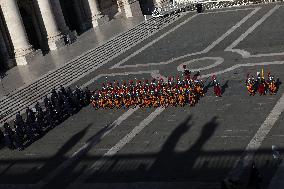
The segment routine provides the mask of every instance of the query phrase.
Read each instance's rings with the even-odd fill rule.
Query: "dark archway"
[[[9,34],[5,21],[2,10],[0,10],[0,76],[2,76],[2,73],[8,69],[8,62],[10,59],[14,55],[13,51],[13,47]]]
[[[78,19],[76,15],[76,12],[74,7],[75,5],[73,0],[60,0],[60,3],[62,11],[66,24],[69,28],[72,31],[76,30],[77,33],[80,33],[80,24]]]
[[[27,35],[29,42],[33,47],[35,49],[41,49],[40,42],[37,36],[36,27],[34,25],[32,15],[27,12],[24,8],[20,7],[19,8],[20,12],[23,22]]]
[[[154,8],[154,4],[153,0],[139,0],[140,5],[141,9],[143,15],[151,15]]]

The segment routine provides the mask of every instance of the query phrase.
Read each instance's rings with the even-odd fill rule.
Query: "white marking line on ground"
[[[147,38],[152,36],[164,28],[176,21],[177,21],[182,18],[190,12],[187,13],[182,15],[174,21],[164,25],[160,28],[153,32],[149,35],[144,38],[139,40],[126,48],[122,50],[118,53],[113,56],[107,60],[101,63],[100,63],[95,67],[87,72],[79,76],[75,79],[66,84],[65,86],[68,86],[78,81],[87,75],[91,73],[107,63],[112,60],[124,53],[130,49],[146,39]],[[128,30],[124,32],[122,32],[118,35],[106,41],[106,42],[99,46],[95,48],[89,50],[74,58],[66,63],[67,64],[81,58],[90,52],[100,47],[104,44],[105,44],[124,33],[128,31],[130,30]],[[37,81],[41,79],[55,71],[55,70],[51,70],[37,79],[35,80]],[[31,84],[27,84],[17,89],[17,91],[25,88],[29,86]],[[0,99],[1,101],[9,97],[5,96],[4,97]],[[63,65],[56,69],[57,70],[66,65]],[[35,105],[34,103],[32,106]]]
[[[170,33],[174,31],[187,22],[190,20],[187,20],[181,23],[182,25],[178,25],[176,29],[174,28],[170,30],[161,36],[150,43],[141,48],[135,52],[130,56],[124,59],[118,63],[114,65],[111,69],[115,68],[119,68],[138,67],[145,67],[153,65],[162,65],[169,64],[175,61],[188,57],[201,54],[207,53],[222,41],[239,27],[244,23],[258,11],[262,8],[260,7],[255,7],[257,8],[238,9],[232,10],[227,10],[226,12],[236,11],[247,10],[254,10],[251,12],[235,25],[232,27],[225,33],[202,51],[188,54],[178,57],[172,59],[164,62],[154,63],[141,64],[129,65],[125,65],[121,66],[121,64],[125,63],[127,61],[137,55],[150,46],[157,42]],[[218,11],[216,12],[211,12],[207,14],[224,12],[226,11]]]
[[[245,168],[247,168],[253,159],[254,155],[254,153],[258,150],[261,145],[262,142],[265,138],[280,116],[284,109],[284,93],[283,93],[280,99],[279,99],[274,107],[268,116],[258,130],[247,146],[244,153],[243,157],[236,161],[233,169],[229,172],[229,177],[233,178],[237,180],[240,178]]]
[[[243,67],[259,66],[274,65],[280,65],[284,64],[284,61],[274,61],[270,62],[266,62],[254,63],[238,64],[235,65],[226,69],[216,72],[200,76],[202,77],[200,78],[205,78],[215,75],[219,75],[224,73],[229,72],[238,68]]]
[[[85,154],[93,147],[98,144],[101,140],[118,126],[124,121],[131,116],[134,112],[138,110],[138,106],[137,108],[132,108],[127,111],[119,117],[111,124],[107,126],[104,127],[100,132],[96,134],[94,138],[93,138],[80,148],[74,153],[63,163],[53,171],[48,174],[45,178],[41,180],[38,184],[42,186],[50,182],[53,178],[71,165]]]
[[[56,169],[50,173],[43,179],[39,182],[39,185],[43,185],[54,179],[52,178],[65,169],[73,163],[79,158],[83,156],[90,148],[94,146],[99,142],[108,134],[125,120],[129,117],[136,111],[139,109],[137,108],[133,108],[135,109],[130,109],[122,115],[110,125],[105,127],[97,136],[90,141],[88,142],[74,153],[62,164]],[[102,77],[109,76],[133,75],[142,74],[151,74],[159,72],[157,70],[153,70],[151,71],[145,71],[131,72],[117,73],[105,74],[101,74],[97,76],[91,80],[82,85],[82,87],[86,87],[90,85],[100,78]]]
[[[240,49],[232,49],[235,47],[242,41],[251,33],[259,26],[269,17],[282,5],[276,5],[273,9],[269,10],[264,16],[253,25],[244,33],[230,45],[225,49],[225,51],[229,51],[238,53],[238,54],[242,55],[243,58],[248,58],[250,57],[250,53],[244,50]]]
[[[102,167],[103,167],[106,161],[118,152],[127,144],[138,134],[148,125],[159,115],[165,110],[165,108],[159,107],[146,118],[137,126],[129,133],[123,138],[114,146],[107,152],[104,154],[102,158],[101,158],[93,164],[90,168],[86,170],[87,171],[80,176],[79,176],[76,182],[81,183],[85,181],[89,177],[97,170],[98,170]]]
[[[221,57],[204,57],[202,58],[192,59],[192,60],[185,62],[181,64],[177,67],[177,69],[179,72],[183,72],[184,71],[183,66],[184,65],[189,65],[193,63],[194,62],[195,62],[202,60],[214,60],[215,62],[216,63],[207,66],[194,69],[190,69],[190,68],[188,69],[192,72],[199,71],[210,69],[219,65],[223,63],[224,61],[225,60]],[[198,64],[202,64],[199,62],[198,62]]]
[[[147,48],[151,46],[157,42],[162,39],[169,34],[173,32],[191,20],[197,16],[199,15],[197,14],[195,14],[176,26],[171,29],[163,34],[161,35],[157,38],[151,42],[147,44],[135,52],[133,53],[129,56],[123,59],[123,60],[111,67],[111,69],[116,68],[117,68],[122,64],[129,60],[140,53]]]

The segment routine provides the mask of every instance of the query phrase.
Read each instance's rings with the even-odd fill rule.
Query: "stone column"
[[[90,23],[92,27],[96,27],[100,25],[101,25],[109,20],[108,16],[102,14],[99,8],[99,5],[97,0],[85,0],[84,2],[85,4],[89,19],[89,23]]]
[[[61,32],[65,34],[65,33],[69,33],[69,29],[67,25],[66,24],[63,13],[61,7],[59,0],[53,0],[51,1],[55,16],[59,28]]]
[[[52,0],[51,2],[54,12],[55,17],[58,25],[59,30],[65,35],[69,35],[69,37],[70,37],[72,41],[76,40],[76,34],[70,31],[69,27],[66,24],[66,23],[59,0]]]
[[[62,46],[64,46],[64,37],[60,31],[57,23],[55,17],[52,6],[50,2],[50,0],[37,0],[38,5],[40,13],[46,34],[47,42],[49,50],[55,50]]]
[[[138,16],[142,16],[142,13],[140,5],[138,0],[123,0],[123,7],[125,15],[127,18],[130,17]]]
[[[4,63],[4,67],[7,68],[12,68],[14,65],[14,61],[11,59],[10,58],[9,53],[7,49],[7,46],[6,46],[4,38],[1,31],[0,32],[0,56],[1,58],[0,63]]]
[[[1,6],[3,14],[9,34],[10,37],[12,42],[15,56],[15,60],[17,65],[25,65],[28,63],[27,60],[28,55],[35,51],[34,50],[30,44],[24,27],[23,23],[16,0],[2,0],[1,2]]]

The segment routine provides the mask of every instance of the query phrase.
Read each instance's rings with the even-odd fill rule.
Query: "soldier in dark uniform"
[[[13,136],[14,144],[15,142],[15,147],[20,151],[24,150],[23,139],[16,131]]]
[[[58,101],[58,95],[55,89],[56,88],[52,89],[50,100],[51,98],[51,102],[54,107],[56,103],[57,105]]]
[[[92,94],[88,87],[86,87],[84,94],[85,92],[85,101],[86,105],[89,105],[90,103],[91,98]]]
[[[35,113],[28,107],[26,107],[26,112],[27,118],[30,118],[32,122],[33,121],[34,123],[35,119]]]
[[[4,138],[6,146],[10,149],[14,149],[15,148],[13,142],[13,136],[14,132],[13,131],[10,127],[8,123],[5,122],[3,126],[4,128]]]
[[[72,102],[73,106],[77,112],[78,111],[79,111],[81,107],[80,104],[80,102],[77,95],[75,94],[75,90],[71,97],[72,98]]]
[[[51,108],[47,108],[49,109],[46,109],[45,116],[47,123],[47,124],[50,128],[54,128],[55,127],[54,114],[52,109]]]
[[[2,130],[0,128],[0,143],[1,145],[4,140],[4,134]]]
[[[84,107],[84,99],[82,90],[77,86],[76,87],[76,88],[74,92],[75,92],[75,95],[79,102],[80,109],[83,105]]]
[[[44,114],[42,109],[39,105],[36,109],[37,113],[36,111],[36,122],[38,125],[39,126],[42,128],[44,128],[46,126],[45,123]]]
[[[44,102],[45,108],[47,109],[48,108],[52,108],[52,105],[49,98],[48,99],[47,95],[45,95]]]
[[[15,119],[14,121],[14,129],[17,134],[18,132],[18,135],[22,138],[24,138],[25,133],[23,128],[20,124],[16,124]]]
[[[24,133],[25,129],[25,125],[26,126],[24,121],[20,113],[21,112],[17,112],[14,122],[14,124],[18,126],[19,127],[21,127],[21,131],[22,129]]]
[[[26,129],[26,131],[27,139],[31,142],[35,141],[34,124],[34,122],[30,116],[28,116],[26,120],[26,126],[27,124]]]
[[[63,95],[67,96],[67,93],[65,89],[61,84],[60,87],[60,91]]]
[[[197,3],[199,4],[196,4],[196,9],[198,13],[201,13],[203,10],[202,4],[201,3]]]
[[[68,87],[66,91],[67,97],[71,98],[72,94],[72,91],[70,87]]]
[[[64,111],[67,116],[69,116],[73,115],[73,110],[71,102],[66,98],[64,100]]]
[[[64,107],[64,99],[66,98],[60,90],[58,93],[58,102],[57,107],[58,105],[57,109],[60,108],[60,113],[61,111],[60,115],[63,120],[65,116]]]

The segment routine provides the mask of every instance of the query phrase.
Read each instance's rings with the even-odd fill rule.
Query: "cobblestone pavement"
[[[165,77],[181,74],[181,65],[186,64],[192,70],[201,70],[203,80],[207,83],[214,73],[220,81],[224,93],[222,98],[215,98],[211,87],[206,95],[195,107],[116,110],[95,110],[90,106],[85,108],[48,133],[42,138],[23,151],[11,151],[2,147],[0,154],[0,178],[1,188],[116,188],[205,188],[220,188],[220,181],[227,177],[243,179],[240,188],[245,188],[248,174],[247,167],[253,159],[263,175],[263,188],[269,188],[271,178],[276,175],[277,181],[282,179],[274,173],[281,172],[280,164],[272,156],[271,145],[277,145],[282,154],[284,149],[283,136],[283,87],[281,86],[277,95],[257,96],[249,97],[243,83],[248,73],[254,74],[263,68],[267,74],[268,70],[283,80],[284,62],[283,41],[284,24],[282,20],[284,13],[284,3],[273,3],[265,5],[255,5],[207,11],[201,14],[190,12],[164,19],[151,19],[147,23],[143,23],[100,47],[87,52],[81,57],[38,81],[43,85],[35,84],[30,86],[31,90],[37,90],[36,94],[24,89],[14,97],[9,97],[3,100],[6,104],[13,102],[10,111],[16,111],[19,105],[29,101],[35,102],[41,95],[48,92],[52,86],[60,83],[84,86],[88,86],[92,89],[99,87],[101,83],[106,81]],[[5,103],[0,111],[10,112]],[[148,33],[142,32],[147,28]]]

